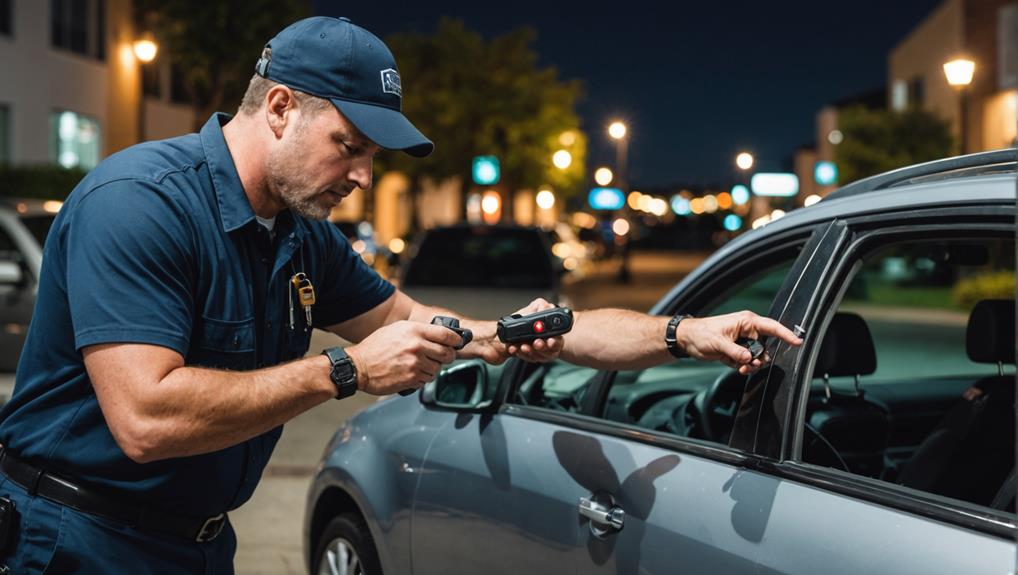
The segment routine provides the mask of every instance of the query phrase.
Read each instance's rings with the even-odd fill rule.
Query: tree
[[[839,127],[845,138],[835,149],[835,159],[840,171],[842,183],[847,183],[876,174],[918,163],[934,160],[951,155],[954,145],[949,124],[934,114],[915,108],[900,112],[883,109],[875,110],[857,106],[839,111],[838,120]]]
[[[509,190],[552,185],[562,196],[574,192],[583,180],[586,144],[574,107],[583,89],[577,81],[561,82],[554,67],[538,68],[536,54],[530,47],[537,34],[530,28],[521,28],[488,41],[457,20],[443,19],[434,35],[408,33],[392,35],[385,40],[397,59],[404,89],[404,112],[419,129],[435,141],[435,153],[423,160],[408,158],[401,154],[389,154],[380,159],[379,168],[403,171],[414,181],[425,175],[437,180],[458,176],[470,182],[471,159],[477,155],[496,155],[500,160],[503,181]],[[566,147],[573,154],[573,163],[564,171],[553,166],[551,159],[555,151]],[[560,141],[563,132],[572,132],[572,143],[565,147]]]
[[[135,4],[136,16],[144,31],[151,32],[173,66],[175,73],[180,73],[194,112],[194,127],[196,132],[212,113],[219,110],[235,111],[243,96],[265,43],[287,25],[310,14],[307,0],[223,0],[202,3],[198,8],[192,0],[137,0]]]

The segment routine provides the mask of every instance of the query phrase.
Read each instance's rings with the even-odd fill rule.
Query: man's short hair
[[[261,107],[269,90],[280,84],[256,74],[251,79],[238,110],[238,115],[254,115]],[[311,117],[333,105],[326,99],[317,97],[291,88],[298,105],[303,111]]]

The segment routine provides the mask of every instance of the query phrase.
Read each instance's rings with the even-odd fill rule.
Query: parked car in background
[[[651,309],[651,313],[708,316],[747,308],[774,318],[803,336],[800,348],[767,340],[771,366],[747,377],[719,364],[684,359],[640,371],[599,371],[559,361],[537,365],[513,359],[498,367],[472,361],[451,366],[413,397],[382,400],[342,425],[327,447],[307,498],[304,543],[311,572],[393,573],[626,573],[943,574],[1012,572],[1015,564],[1015,150],[954,158],[903,169],[848,185],[816,204],[740,236],[715,253]]]
[[[551,302],[559,302],[559,276],[546,236],[539,228],[510,225],[457,225],[431,229],[424,233],[411,251],[410,258],[401,277],[400,288],[416,300],[426,304],[444,307],[477,319],[494,319],[515,312],[539,296]]]
[[[61,202],[46,202],[39,200],[4,200],[0,205],[0,372],[15,372],[34,308],[45,240]]]
[[[595,247],[592,242],[581,242],[577,234],[570,225],[564,222],[558,222],[551,228],[546,230],[553,255],[557,258],[556,263],[565,271],[565,277],[576,280],[580,279],[589,274],[593,266],[593,255]]]

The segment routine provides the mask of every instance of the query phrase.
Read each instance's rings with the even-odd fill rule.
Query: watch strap
[[[357,390],[357,372],[356,367],[351,359],[342,347],[336,346],[323,350],[322,354],[329,358],[332,365],[330,373],[330,378],[336,388],[335,399],[342,399],[354,395]]]
[[[664,339],[668,350],[671,355],[676,358],[684,358],[689,356],[682,347],[678,345],[676,338],[676,331],[680,322],[693,316],[686,314],[677,314],[669,320],[667,325]]]

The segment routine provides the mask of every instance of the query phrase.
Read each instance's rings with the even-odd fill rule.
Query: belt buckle
[[[225,524],[225,512],[209,518],[208,518],[201,527],[194,541],[201,543],[208,542],[216,539],[221,532]]]

